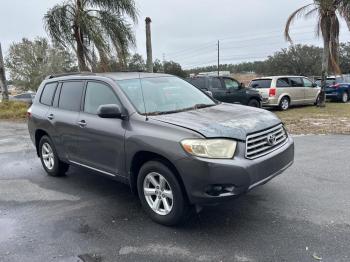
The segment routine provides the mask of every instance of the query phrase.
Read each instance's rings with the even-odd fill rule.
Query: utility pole
[[[146,42],[147,60],[147,70],[149,73],[153,73],[153,65],[152,50],[151,33],[151,18],[147,17],[145,20],[146,24]]]
[[[218,76],[220,76],[220,42],[218,39]]]
[[[0,45],[0,88],[2,91],[2,92],[3,101],[8,101],[9,97],[8,96],[8,92],[6,78],[4,62],[2,53],[1,42]]]

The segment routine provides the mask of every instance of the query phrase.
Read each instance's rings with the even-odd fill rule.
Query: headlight
[[[209,158],[224,159],[228,159],[233,158],[236,148],[237,143],[234,141],[226,139],[186,139],[180,142],[185,151],[193,155],[200,157]]]

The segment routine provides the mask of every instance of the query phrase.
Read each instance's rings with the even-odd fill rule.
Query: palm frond
[[[67,4],[59,4],[55,6],[46,13],[44,17],[44,22],[45,28],[51,38],[57,43],[64,47],[75,45],[73,44],[72,29],[72,25],[74,18],[74,10],[71,5],[66,3]]]
[[[286,40],[292,43],[292,40],[290,36],[290,27],[294,21],[295,19],[296,18],[305,15],[305,13],[309,12],[310,11],[310,7],[314,5],[315,4],[308,4],[298,9],[291,14],[287,20],[285,28],[284,35]]]
[[[139,13],[134,0],[84,0],[86,5],[101,10],[107,10],[120,16],[127,16],[131,18],[133,22],[137,23]]]

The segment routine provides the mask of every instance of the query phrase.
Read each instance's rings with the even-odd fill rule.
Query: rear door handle
[[[53,120],[54,119],[54,115],[52,114],[51,114],[46,117],[50,120]]]
[[[78,125],[83,128],[87,125],[86,121],[84,120],[82,120],[78,122]]]

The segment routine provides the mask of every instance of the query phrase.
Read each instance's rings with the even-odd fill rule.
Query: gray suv
[[[164,225],[173,225],[182,221],[193,206],[200,207],[207,204],[215,204],[241,195],[256,187],[265,183],[282,172],[294,162],[294,143],[281,122],[273,113],[260,109],[218,102],[184,80],[170,75],[139,73],[106,73],[104,74],[82,74],[48,77],[39,88],[33,104],[28,111],[28,126],[31,138],[36,148],[44,169],[50,176],[60,176],[66,173],[70,165],[87,168],[125,183],[138,195],[143,207],[153,220]]]

